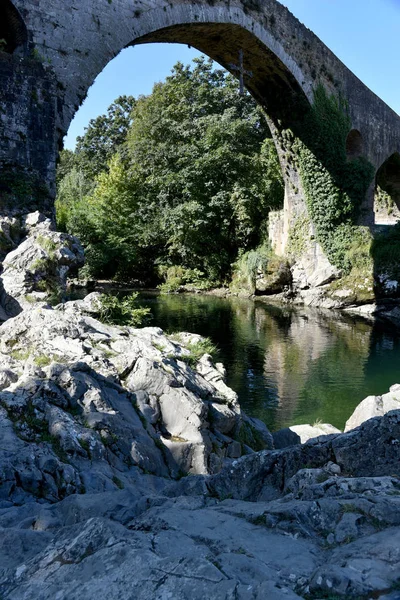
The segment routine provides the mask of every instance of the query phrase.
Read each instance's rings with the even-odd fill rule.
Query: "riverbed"
[[[400,341],[399,330],[384,323],[370,323],[360,318],[347,316],[337,311],[323,311],[312,309],[274,306],[253,300],[195,295],[160,295],[144,293],[139,295],[139,305],[151,308],[152,316],[151,325],[160,327],[167,332],[188,331],[209,337],[218,348],[221,361],[226,369],[226,383],[237,392],[241,406],[250,415],[263,420],[272,431],[290,425],[303,423],[328,422],[341,429],[359,402],[368,395],[386,393],[391,385],[400,381]]]

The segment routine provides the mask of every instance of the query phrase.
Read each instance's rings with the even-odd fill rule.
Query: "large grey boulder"
[[[56,308],[32,306],[0,327],[0,402],[4,409],[4,425],[10,437],[10,452],[4,458],[8,473],[3,494],[5,500],[42,494],[50,501],[80,490],[99,492],[134,483],[140,474],[151,474],[157,477],[181,477],[185,474],[205,474],[218,472],[227,461],[256,449],[272,448],[272,439],[265,425],[253,422],[242,414],[235,394],[225,384],[221,373],[207,355],[201,359],[197,371],[184,362],[190,350],[165,336],[159,328],[136,329],[102,324],[92,316],[98,297],[92,296],[85,301],[67,303]],[[41,454],[58,460],[52,473],[45,471],[42,462],[24,460],[31,444],[44,448]],[[71,485],[60,486],[59,481],[64,467],[72,470]]]
[[[302,290],[303,289],[320,287],[325,285],[340,277],[341,273],[339,269],[330,263],[319,244],[312,244],[295,263],[292,267],[292,276],[294,289]]]
[[[27,309],[34,303],[58,302],[63,298],[66,287],[66,279],[69,272],[82,266],[84,261],[83,249],[77,239],[72,236],[52,231],[52,222],[47,219],[42,220],[39,215],[28,215],[25,220],[25,227],[29,229],[29,234],[24,241],[4,258],[0,295],[2,310],[0,316],[2,320],[15,316],[23,309]]]

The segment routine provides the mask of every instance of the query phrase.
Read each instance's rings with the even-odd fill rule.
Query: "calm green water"
[[[343,316],[335,312],[270,306],[260,302],[235,298],[223,299],[206,296],[170,295],[148,296],[140,295],[140,304],[151,308],[153,316],[151,325],[162,327],[166,332],[189,331],[210,337],[220,350],[221,359],[227,369],[227,384],[238,393],[241,405],[248,414],[263,420],[273,431],[290,424],[313,423],[318,419],[341,428],[359,402],[368,395],[385,393],[391,385],[400,381],[400,333],[392,326],[381,324],[370,325],[362,320]]]

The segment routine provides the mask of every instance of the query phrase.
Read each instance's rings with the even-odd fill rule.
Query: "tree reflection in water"
[[[150,307],[154,316],[152,324],[171,332],[186,330],[209,337],[218,346],[227,371],[227,382],[238,394],[243,409],[251,415],[262,419],[273,430],[295,423],[313,423],[318,419],[341,428],[356,406],[367,395],[385,393],[392,384],[397,383],[400,346],[398,332],[391,326],[369,323],[334,311],[272,306],[262,302],[236,298],[224,299],[198,295],[143,296],[140,304]]]

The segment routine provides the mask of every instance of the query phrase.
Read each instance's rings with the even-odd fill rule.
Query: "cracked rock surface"
[[[251,451],[252,442],[264,448],[272,448],[272,437],[265,426],[242,413],[234,393],[223,383],[221,374],[213,365],[209,356],[203,355],[194,371],[184,361],[191,351],[167,338],[159,328],[137,329],[105,325],[78,310],[79,303],[72,302],[55,309],[48,307],[32,308],[7,321],[0,329],[0,371],[3,380],[0,396],[0,426],[3,432],[3,442],[0,448],[0,467],[3,473],[0,483],[0,499],[19,503],[38,495],[51,502],[80,491],[98,492],[135,482],[140,475],[177,478],[187,474],[211,474],[221,469],[225,462]]]
[[[350,431],[342,435],[332,428],[310,432],[308,428],[291,435],[299,438],[319,435],[303,444],[274,449],[272,436],[262,422],[249,418],[241,410],[234,391],[225,386],[223,365],[215,365],[207,354],[193,366],[189,347],[200,338],[191,334],[181,334],[178,342],[155,327],[138,329],[101,324],[95,317],[97,295],[52,308],[44,302],[28,303],[18,315],[0,326],[0,598],[3,600],[312,600],[330,598],[400,600],[400,410],[386,412],[397,405],[397,388],[356,413]],[[36,245],[37,235],[53,240],[53,233],[38,233],[39,217],[29,217],[34,225],[28,246]],[[14,264],[8,254],[6,267],[15,264],[23,273],[26,262],[18,262],[26,250],[16,248]],[[52,244],[38,238],[51,254],[51,261],[60,261]]]
[[[22,600],[29,599],[91,600],[97,597],[152,599],[221,599],[376,598],[397,599],[400,570],[400,490],[399,463],[388,450],[400,432],[400,415],[398,411],[367,422],[356,432],[334,436],[282,451],[265,451],[238,459],[213,476],[198,475],[177,480],[154,478],[151,485],[145,475],[119,489],[72,495],[53,503],[34,497],[20,504],[4,503],[0,511],[1,545],[0,590],[4,599]],[[354,447],[378,436],[382,450],[375,465],[371,454],[368,470],[362,463],[360,476],[351,476],[347,462]],[[278,466],[282,468],[279,485],[275,476]],[[300,466],[311,461],[314,465]]]

